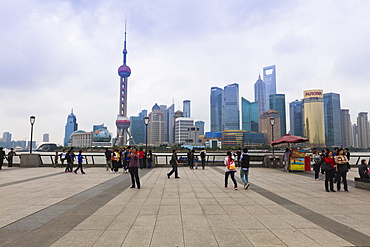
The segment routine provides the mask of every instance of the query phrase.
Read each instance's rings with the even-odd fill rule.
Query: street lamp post
[[[31,132],[30,148],[30,154],[32,154],[32,150],[33,134],[33,126],[35,122],[35,116],[30,116]]]
[[[147,137],[148,133],[147,129],[149,122],[149,117],[145,116],[147,117],[144,117],[144,123],[146,127],[145,142],[146,140],[145,151],[145,160],[147,157],[147,152],[148,154],[147,145],[148,135]]]
[[[274,139],[274,130],[275,118],[273,117],[270,118],[270,123],[272,128],[271,139],[271,143]],[[274,147],[272,144],[273,159],[273,166],[275,169],[276,165],[274,151]]]

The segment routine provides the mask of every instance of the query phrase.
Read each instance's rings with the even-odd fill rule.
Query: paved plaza
[[[141,189],[130,189],[130,174],[112,174],[101,168],[86,168],[86,175],[63,172],[63,168],[42,167],[34,168],[4,167],[0,172],[0,246],[159,246],[370,246],[370,191],[355,188],[353,178],[357,173],[357,169],[352,169],[349,173],[349,192],[324,192],[324,180],[316,181],[312,172],[286,173],[279,169],[252,168],[250,174],[251,185],[248,190],[244,190],[240,183],[239,190],[234,190],[230,180],[228,189],[223,188],[224,175],[222,167],[208,167],[204,170],[193,170],[183,167],[178,168],[180,179],[168,179],[166,175],[170,168],[141,169],[140,173],[142,185]]]

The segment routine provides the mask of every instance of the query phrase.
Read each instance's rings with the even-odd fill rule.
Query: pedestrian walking
[[[178,175],[178,163],[177,150],[175,149],[174,148],[173,153],[171,157],[170,163],[172,167],[172,169],[167,175],[167,176],[169,180],[171,176],[174,172],[175,174],[175,178],[177,179],[181,178]]]
[[[108,170],[112,171],[112,161],[111,159],[112,155],[112,151],[107,148],[105,148],[105,152],[104,155],[105,153],[106,164],[106,168],[107,172]]]
[[[83,152],[80,148],[79,153],[77,156],[78,161],[78,165],[77,169],[75,169],[74,173],[77,174],[77,172],[80,168],[82,174],[86,174],[85,173],[83,170],[82,163],[83,163],[83,159],[87,159],[84,157],[83,158],[82,152]]]
[[[11,148],[7,155],[8,167],[12,167],[13,165],[13,157],[17,154],[15,153],[13,148]]]
[[[114,153],[113,151],[111,155],[112,156],[111,158],[112,162],[113,170],[111,170],[111,172],[118,173],[118,171],[120,164],[120,157],[121,159],[120,153],[118,149],[114,149]]]
[[[250,162],[250,157],[248,153],[248,149],[246,148],[244,148],[240,158],[241,167],[240,170],[240,177],[244,183],[244,188],[247,189],[250,185],[248,178],[249,174]]]
[[[73,163],[75,158],[74,149],[72,146],[71,148],[66,154],[66,159],[67,163],[65,171],[65,173],[70,172],[74,171],[73,170]]]
[[[335,159],[335,161],[337,169],[337,180],[336,178],[337,184],[337,191],[340,191],[341,187],[341,180],[342,180],[344,187],[344,189],[347,193],[348,191],[347,178],[347,172],[348,172],[350,168],[349,164],[348,159],[344,154],[344,152],[342,148],[341,148],[337,150],[337,154],[334,159]]]
[[[285,148],[287,149],[285,150],[283,155],[284,169],[285,172],[289,172],[289,165],[291,154],[291,150],[289,148]]]
[[[54,158],[54,167],[55,169],[57,165],[58,166],[59,155],[58,152],[56,152]]]
[[[2,168],[3,162],[6,156],[5,153],[5,151],[3,151],[3,147],[0,147],[0,171]]]
[[[60,155],[61,166],[59,167],[63,167],[64,166],[64,162],[66,159],[66,155],[67,153],[65,149],[63,149],[62,153]]]
[[[128,169],[131,176],[131,180],[132,184],[130,188],[135,188],[136,186],[138,190],[139,189],[141,188],[139,174],[139,155],[136,149],[137,148],[132,148],[130,153],[129,154],[129,160],[130,160]]]
[[[140,169],[143,169],[144,165],[144,152],[142,148],[140,148],[138,153],[139,161],[139,165]]]
[[[317,149],[313,149],[312,153],[313,169],[315,172],[315,179],[320,181],[319,176],[321,166],[323,163],[323,158],[319,153]]]
[[[321,168],[322,170],[325,174],[325,190],[328,192],[335,192],[334,188],[334,184],[335,168],[335,162],[333,157],[333,153],[331,150],[329,153],[328,151],[327,157],[323,157],[323,163]],[[330,187],[330,191],[329,189]]]
[[[206,150],[202,150],[200,153],[200,155],[199,155],[201,159],[202,167],[203,171],[205,169],[206,157]]]
[[[238,188],[237,183],[235,177],[236,167],[234,159],[234,156],[233,156],[231,151],[227,151],[227,156],[224,161],[225,167],[225,183],[224,188],[227,189],[228,185],[228,178],[230,174],[232,180],[234,184],[234,189],[237,190]]]
[[[239,147],[236,153],[236,163],[237,167],[240,167],[240,160],[242,152],[241,148]]]
[[[152,150],[149,150],[149,152],[146,157],[147,159],[147,164],[148,164],[147,168],[150,169],[152,168],[153,157]]]

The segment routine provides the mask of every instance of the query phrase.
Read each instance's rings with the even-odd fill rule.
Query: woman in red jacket
[[[331,150],[328,154],[328,156],[323,158],[325,163],[328,164],[330,164],[330,169],[326,170],[325,173],[325,188],[327,192],[331,192],[335,192],[334,188],[334,184],[333,180],[335,175],[335,164],[332,151]],[[328,187],[329,183],[330,183],[330,191]]]

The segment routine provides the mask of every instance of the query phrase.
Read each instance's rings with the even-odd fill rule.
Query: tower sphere
[[[118,115],[116,122],[116,127],[119,129],[128,129],[130,126],[130,122],[129,118],[124,116]]]
[[[130,76],[131,74],[131,70],[127,65],[123,65],[118,68],[118,73],[120,77],[125,78]]]

